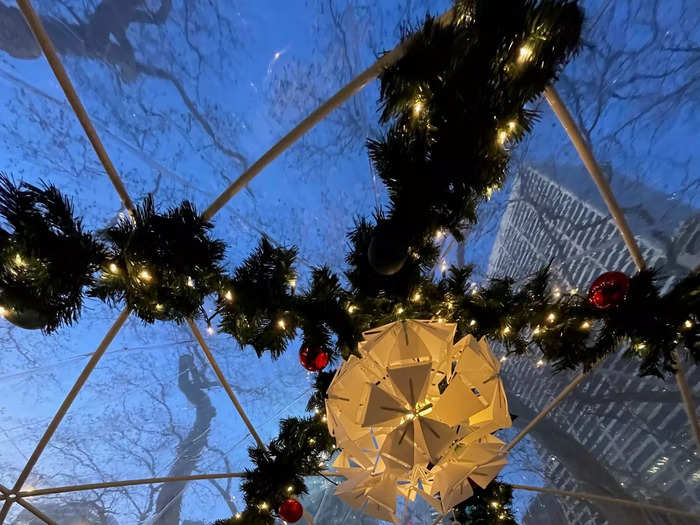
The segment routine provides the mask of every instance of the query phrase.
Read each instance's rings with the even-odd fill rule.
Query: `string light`
[[[502,330],[502,334],[505,335],[509,334],[511,330],[509,326],[507,326]]]
[[[397,311],[397,314],[402,314],[404,312],[404,308],[401,306],[399,306],[396,311]]]
[[[414,116],[419,116],[423,108],[423,105],[421,101],[418,101],[413,104],[413,112]]]
[[[445,234],[442,230],[437,230],[435,234],[435,238],[436,240],[440,240]]]
[[[357,309],[358,308],[354,305],[350,305],[347,307],[347,311],[351,314],[354,313]]]
[[[500,359],[500,363],[501,361],[502,363],[506,361],[507,359],[507,357],[506,356],[502,356]]]
[[[441,271],[443,274],[447,271],[448,265],[447,267],[447,263],[444,259],[441,264]]]
[[[279,328],[284,329],[286,328],[286,324],[284,320],[283,319],[279,319],[277,323]]]
[[[560,289],[559,288],[555,288],[553,291],[553,296],[558,299],[561,295]]]
[[[4,317],[9,313],[7,309],[5,307],[1,306],[0,307],[0,316]]]
[[[538,368],[543,366],[545,364],[543,360],[541,359],[537,361],[536,365]]]
[[[155,307],[157,311],[162,311],[164,308],[163,304],[157,303]]]
[[[507,132],[503,130],[500,130],[498,134],[498,142],[500,145],[504,145],[507,140],[508,136]],[[489,193],[490,187],[487,191],[489,197],[490,199],[490,191]],[[492,189],[491,192],[493,191]]]
[[[570,290],[570,295],[573,295],[571,296],[578,294],[578,288],[574,288]]]
[[[324,414],[321,419],[322,419],[322,422],[327,422],[327,416]]]
[[[297,282],[295,278],[293,278],[288,281],[289,285],[293,292],[295,290]]]
[[[290,485],[290,486],[287,487],[287,491],[288,493],[292,493],[294,489],[294,487]]]
[[[692,327],[693,326],[693,322],[689,319],[685,321],[683,325],[684,327],[684,328],[688,329]]]
[[[191,288],[194,288],[195,284],[192,278],[188,276],[187,279],[187,286]]]
[[[118,273],[119,269],[117,265],[113,262],[109,264],[109,271],[113,273]]]
[[[413,302],[416,302],[420,300],[421,299],[421,295],[419,292],[415,292],[412,298]]]
[[[308,443],[312,445],[315,444],[315,439],[313,438],[309,438]]]
[[[511,132],[515,130],[516,128],[516,123],[515,121],[511,121],[508,123],[508,127]]]
[[[267,502],[262,502],[259,506],[260,509],[263,510],[267,510],[268,508],[269,507]]]
[[[533,335],[538,335],[540,334],[542,330],[541,329],[538,324],[533,331]]]
[[[494,508],[498,508],[499,507],[499,503],[496,501],[492,501],[491,504]]]
[[[236,519],[240,519],[242,515],[239,511],[239,513],[236,513],[235,516]]]
[[[529,61],[532,57],[533,55],[533,51],[531,47],[527,45],[524,45],[520,47],[518,61],[522,63],[523,62]]]
[[[581,329],[586,330],[588,330],[591,326],[590,322],[588,321],[584,321],[581,325]]]
[[[319,410],[318,408],[314,408],[314,414],[317,415],[321,412]]]
[[[138,275],[139,279],[146,281],[150,281],[152,278],[151,274],[145,269],[144,269],[140,271]]]
[[[633,347],[637,350],[643,350],[646,348],[646,344],[643,342],[641,342],[637,344]]]
[[[443,323],[445,322],[444,318],[440,317],[437,319],[438,323]]]
[[[469,325],[470,326],[474,327],[475,325],[476,327],[477,321],[475,319],[471,319],[473,320],[470,320]]]
[[[547,317],[547,320],[551,323],[555,321],[556,319],[556,315],[554,313],[550,313]]]
[[[25,264],[25,262],[20,255],[21,254],[16,254],[14,260],[16,265],[19,266],[24,266]]]
[[[228,301],[233,301],[233,295],[231,291],[229,290],[224,294],[224,298]]]
[[[209,335],[213,335],[215,334],[215,330],[211,324],[208,324],[207,328],[206,330]]]

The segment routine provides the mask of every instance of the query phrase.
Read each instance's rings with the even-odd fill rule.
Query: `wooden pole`
[[[200,345],[216,375],[248,429],[260,448],[265,448],[265,445],[256,431],[239,402],[236,396],[225,377],[199,330],[192,320],[189,318],[188,323],[195,337]]]

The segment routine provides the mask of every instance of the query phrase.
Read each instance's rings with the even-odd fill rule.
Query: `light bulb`
[[[444,259],[441,264],[441,272],[444,273],[445,273],[448,267],[446,262]]]
[[[413,110],[414,116],[418,116],[421,112],[423,108],[423,106],[422,102],[418,101],[413,104]]]
[[[585,330],[589,329],[591,326],[590,322],[589,321],[585,321],[581,324],[581,328]]]
[[[113,273],[118,273],[119,267],[114,263],[113,262],[109,264],[109,271]]]
[[[286,324],[284,320],[283,319],[279,319],[277,323],[279,328],[284,329],[286,328]]]
[[[316,442],[314,438],[311,438],[307,441],[312,445],[316,443],[314,442]]]
[[[404,308],[401,306],[400,305],[397,309],[397,314],[402,314],[404,312]]]
[[[498,142],[500,145],[504,145],[507,140],[508,136],[507,132],[502,130],[498,134]],[[489,198],[493,190],[490,188],[487,189],[488,194]]]
[[[516,123],[515,121],[511,121],[508,123],[508,127],[510,131],[514,131],[516,128]]]
[[[417,292],[413,294],[412,300],[415,302],[419,301],[421,298],[421,294],[418,292]]]
[[[224,298],[229,302],[233,300],[233,295],[231,291],[229,290],[224,294]]]
[[[291,289],[294,290],[296,287],[296,279],[290,279],[288,282]]]
[[[16,254],[15,257],[14,261],[17,266],[23,266],[26,264],[20,255],[21,254]]]
[[[541,359],[537,361],[536,366],[539,367],[543,366],[544,365],[544,361]]]
[[[502,334],[505,335],[509,334],[511,332],[511,328],[508,326],[507,326],[502,330]]]
[[[8,310],[5,307],[1,306],[0,307],[0,316],[4,317],[8,314]]]
[[[156,309],[157,311],[161,311],[165,308],[164,307],[162,304],[158,303],[156,305]]]
[[[266,510],[268,507],[268,503],[266,502],[264,502],[260,504],[260,509],[262,510]]]
[[[500,359],[500,362],[504,362],[508,359],[507,358],[506,356],[502,356]]]
[[[187,279],[187,286],[191,288],[194,288],[195,285],[193,280],[192,278],[188,276]]]
[[[213,335],[215,334],[215,330],[211,324],[209,324],[206,330],[209,335]]]
[[[473,319],[469,322],[469,326],[476,326],[477,322],[475,319]]]
[[[357,307],[353,305],[349,305],[347,308],[347,309],[350,314],[354,313],[357,309]]]
[[[441,230],[437,230],[435,234],[435,239],[438,240],[439,240],[445,235],[443,231]]]
[[[578,292],[579,291],[578,288],[574,288],[570,290],[570,295],[576,295]]]
[[[532,58],[533,54],[533,51],[531,47],[527,45],[524,45],[520,47],[518,60],[522,63],[523,62],[528,61]]]
[[[290,486],[287,487],[287,492],[289,493],[293,492],[294,488],[294,487],[290,485]]]
[[[685,321],[683,326],[687,329],[691,328],[693,326],[693,322],[689,319]]]
[[[499,507],[499,503],[496,501],[492,501],[491,504],[494,508],[498,508]]]
[[[145,269],[144,269],[140,271],[138,275],[139,279],[146,281],[150,281],[152,278],[151,274]]]
[[[541,328],[538,326],[537,325],[533,331],[533,335],[539,335],[541,332]]]
[[[555,288],[553,291],[553,295],[555,298],[559,298],[561,295],[560,289],[559,288]]]
[[[443,323],[445,322],[444,318],[440,317],[439,317],[437,321],[439,322],[437,323]]]
[[[550,313],[547,317],[547,320],[551,323],[555,321],[556,319],[556,315],[554,313]]]
[[[323,415],[321,419],[322,419],[322,422],[327,422],[327,416],[325,415]]]
[[[240,511],[239,513],[236,513],[235,516],[236,519],[240,519],[242,515],[241,515]]]

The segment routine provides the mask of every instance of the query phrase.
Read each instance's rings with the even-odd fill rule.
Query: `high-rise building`
[[[536,426],[525,446],[536,452],[540,471],[549,486],[562,490],[596,493],[621,498],[655,503],[688,511],[700,508],[700,459],[674,379],[637,378],[637,363],[618,354],[602,362],[555,410]],[[600,273],[615,270],[633,274],[636,269],[623,241],[591,179],[582,167],[530,167],[516,175],[489,261],[488,274],[493,277],[525,278],[549,263],[562,294],[576,289],[584,291]],[[700,218],[695,209],[641,183],[617,175],[610,177],[612,186],[649,267],[661,268],[660,283],[665,289],[700,264]],[[503,371],[512,411],[526,421],[544,408],[575,376],[565,373],[552,376],[549,366],[535,358],[508,358]],[[687,523],[681,518],[617,506],[563,498],[538,498],[524,519],[524,525],[543,523],[540,516],[564,514],[567,523],[584,525],[665,524]],[[686,365],[687,380],[696,394],[700,393],[700,368]]]

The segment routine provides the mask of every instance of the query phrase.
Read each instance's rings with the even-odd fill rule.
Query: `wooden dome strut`
[[[0,512],[0,525],[4,522],[13,503],[18,503],[45,523],[55,525],[54,521],[24,499],[30,497],[104,488],[182,481],[243,477],[243,473],[200,474],[187,476],[129,480],[22,491],[23,485],[84,384],[131,313],[127,308],[122,311],[97,348],[60,406],[11,490],[0,485],[0,500],[5,500]],[[406,53],[407,41],[383,56],[311,113],[238,177],[203,213],[203,217],[210,219],[268,165],[333,111],[375,79],[385,68],[398,60]],[[133,218],[134,205],[71,82],[46,30],[29,0],[16,1],[96,153],[129,215]],[[645,267],[639,248],[620,208],[592,152],[556,91],[551,86],[545,89],[545,97],[566,131],[598,188],[635,263],[640,270]],[[189,319],[188,324],[218,378],[258,446],[265,446],[245,412],[194,322]],[[675,515],[695,517],[694,514],[670,508],[592,494],[571,492],[521,485],[512,485],[516,489],[548,493],[585,500],[613,502],[617,504],[655,510]],[[700,451],[700,431],[690,392],[679,360],[676,355],[677,370],[676,378],[697,444]],[[581,373],[503,450],[509,451],[574,388],[587,376]],[[451,9],[439,17],[444,23],[453,17]],[[307,523],[314,525],[311,517],[305,512]],[[331,471],[323,475],[334,476]],[[439,516],[435,524],[444,518]]]

